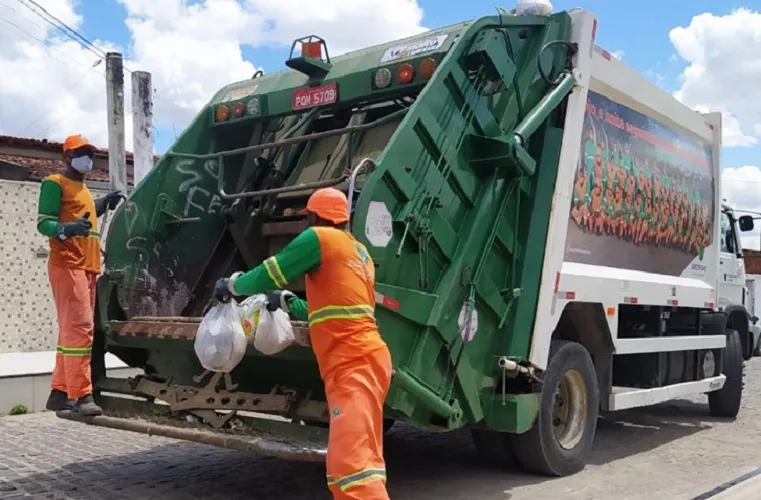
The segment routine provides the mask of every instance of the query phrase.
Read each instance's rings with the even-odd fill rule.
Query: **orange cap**
[[[343,192],[335,188],[330,187],[318,189],[309,198],[306,209],[301,213],[311,212],[321,218],[332,222],[336,224],[347,222],[349,219],[348,202],[346,197]]]
[[[63,152],[65,153],[70,150],[78,149],[84,146],[88,146],[93,150],[97,149],[92,145],[86,137],[80,134],[75,134],[67,137],[64,142],[63,148]]]

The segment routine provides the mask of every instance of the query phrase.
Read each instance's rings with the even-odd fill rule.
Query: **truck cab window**
[[[732,229],[731,221],[727,213],[721,212],[721,251],[724,252],[733,254],[737,252],[737,248],[734,231]]]

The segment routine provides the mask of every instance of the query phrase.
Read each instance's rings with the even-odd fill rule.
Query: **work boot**
[[[53,389],[50,394],[45,406],[46,410],[54,411],[71,410],[72,405],[66,393],[57,389]]]
[[[71,409],[72,413],[73,413],[85,416],[98,416],[103,414],[102,409],[96,404],[92,395],[91,394],[80,398],[76,401]]]

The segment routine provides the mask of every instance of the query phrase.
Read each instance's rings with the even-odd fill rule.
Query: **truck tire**
[[[517,459],[524,468],[530,471],[550,476],[566,476],[580,471],[584,468],[594,440],[599,410],[599,388],[595,369],[590,355],[583,346],[575,342],[556,340],[551,343],[549,362],[545,375],[540,396],[539,413],[533,427],[527,433],[511,435],[513,448]]]
[[[711,415],[717,417],[734,418],[738,415],[741,404],[744,381],[743,382],[744,364],[742,346],[739,333],[734,330],[727,330],[727,346],[722,350],[723,370],[726,380],[723,388],[717,391],[709,392],[708,397],[709,407]]]
[[[394,425],[396,421],[395,419],[385,418],[383,422],[383,432],[384,434],[388,432]]]
[[[476,450],[480,456],[488,465],[503,469],[514,469],[518,466],[512,442],[512,434],[508,433],[485,429],[471,428],[471,434]]]

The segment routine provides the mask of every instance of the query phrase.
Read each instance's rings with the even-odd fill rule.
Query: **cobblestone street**
[[[737,422],[716,421],[709,417],[704,397],[607,416],[599,422],[596,449],[586,470],[570,478],[552,479],[494,470],[481,464],[467,432],[427,436],[400,425],[389,433],[386,445],[390,495],[395,499],[594,499],[689,499],[761,466],[758,444],[761,440],[761,359],[756,358],[747,365],[744,407]],[[330,499],[326,491],[323,465],[264,458],[200,445],[84,425],[57,419],[53,414],[46,413],[0,419],[0,498],[5,500],[25,498],[78,499],[316,499]]]

